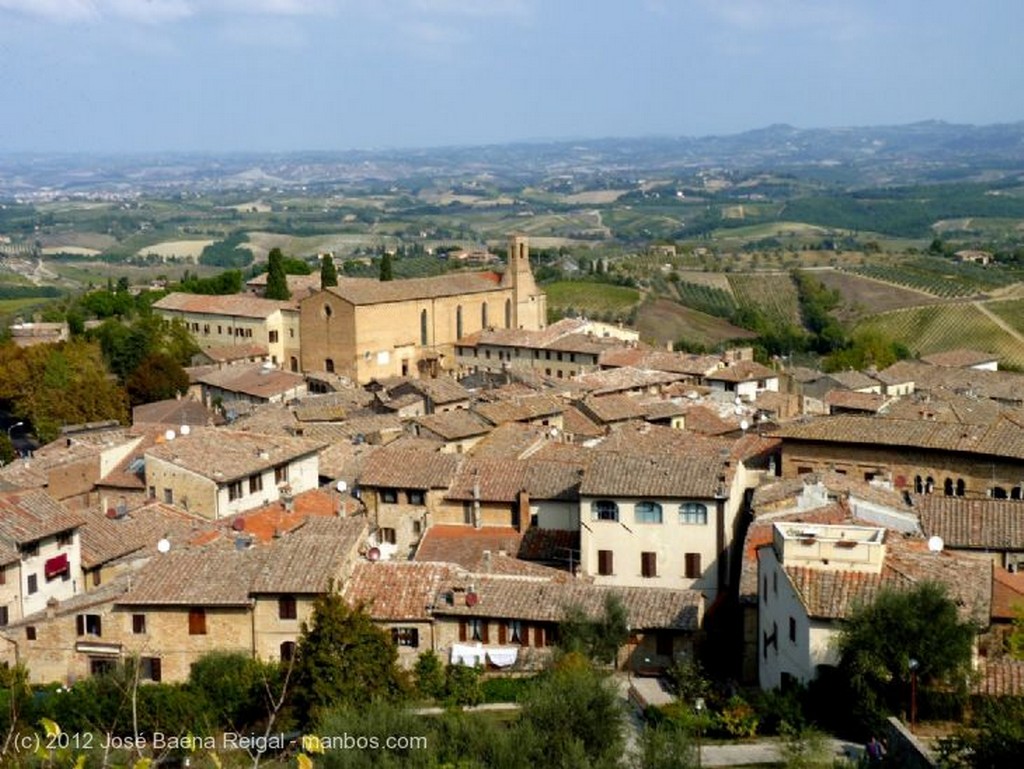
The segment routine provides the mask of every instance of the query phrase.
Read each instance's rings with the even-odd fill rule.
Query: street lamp
[[[25,425],[24,421],[19,421],[7,427],[7,434],[9,441],[11,438],[11,434],[14,429]]]
[[[701,769],[702,763],[701,746],[702,716],[705,706],[705,700],[701,697],[697,697],[694,704],[697,717],[697,769]]]
[[[915,732],[917,711],[916,693],[917,695],[917,673],[920,664],[918,660],[911,657],[908,661],[908,666],[911,677],[910,723],[910,728],[911,732]]]

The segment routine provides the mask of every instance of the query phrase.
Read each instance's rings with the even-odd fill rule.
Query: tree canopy
[[[382,257],[380,263],[379,277],[380,281],[390,281],[394,279],[392,258],[390,253],[385,252]]]
[[[291,294],[287,284],[283,254],[279,248],[274,248],[268,254],[268,272],[265,296],[269,299],[288,300]]]
[[[338,275],[336,266],[333,259],[332,255],[328,253],[323,256],[320,273],[321,281],[321,288],[338,285]]]

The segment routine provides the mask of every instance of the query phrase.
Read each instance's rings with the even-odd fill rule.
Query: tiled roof
[[[560,414],[564,411],[564,403],[561,399],[548,395],[535,395],[512,399],[504,399],[492,402],[480,402],[472,407],[475,412],[495,425],[516,421],[527,421]]]
[[[805,423],[793,423],[780,427],[774,434],[784,440],[812,441],[920,448],[1020,459],[1024,459],[1024,428],[1003,417],[990,425],[970,425],[884,418],[880,416],[839,415],[821,418]]]
[[[940,536],[950,548],[978,549],[1004,551],[1024,551],[1024,502],[1014,500],[974,499],[927,494],[916,496],[915,502],[923,530],[930,536]]]
[[[249,587],[255,568],[261,564],[256,547],[241,551],[225,547],[212,552],[207,549],[171,551],[153,558],[139,571],[131,589],[118,603],[127,605],[247,606],[251,604]]]
[[[981,668],[982,676],[979,682],[974,686],[974,691],[979,694],[990,697],[997,697],[1006,696],[1019,697],[1024,696],[1024,660],[1017,660],[1007,657],[996,660],[986,660]]]
[[[439,276],[388,281],[381,281],[369,279],[339,279],[339,286],[325,288],[325,290],[355,305],[366,305],[406,301],[415,299],[440,297],[500,290],[499,284],[500,276],[492,272],[457,272]]]
[[[581,545],[581,536],[579,530],[546,529],[538,527],[530,527],[523,534],[518,554],[519,558],[532,561],[556,561],[568,564],[566,560],[569,551],[574,551],[577,559]]]
[[[92,568],[132,554],[140,557],[155,555],[158,541],[166,537],[175,547],[185,547],[204,534],[216,531],[216,527],[208,521],[163,503],[153,502],[127,513],[123,518],[110,519],[103,510],[89,510],[82,513],[85,523],[80,530],[80,543],[82,563],[85,568]]]
[[[207,347],[201,350],[199,361],[204,357],[216,363],[228,363],[232,361],[246,360],[254,358],[265,358],[269,356],[269,350],[266,344],[252,344],[222,345]]]
[[[327,592],[332,582],[338,580],[361,542],[365,539],[367,531],[366,518],[310,517],[302,526],[267,547],[258,549],[262,562],[253,574],[250,591],[255,594],[271,593],[314,594]]]
[[[678,374],[683,374],[693,377],[703,377],[722,367],[722,360],[717,356],[688,354],[680,352],[676,353],[640,348],[621,348],[605,351],[600,358],[600,365],[605,368],[631,367],[655,370]]]
[[[573,405],[567,405],[562,413],[563,429],[566,434],[579,438],[595,438],[604,435],[606,429],[594,421]]]
[[[981,364],[994,362],[999,360],[999,356],[991,353],[965,348],[961,348],[935,353],[922,357],[921,360],[926,363],[937,366],[954,367],[969,367]]]
[[[0,493],[0,539],[18,545],[38,540],[51,535],[77,528],[84,523],[84,518],[79,514],[70,512],[66,507],[43,491],[35,489]]]
[[[198,314],[206,314],[239,317],[266,318],[280,310],[294,308],[294,302],[267,299],[244,294],[226,295],[203,295],[174,292],[153,303],[153,309],[159,311],[169,311]]]
[[[200,426],[221,424],[225,421],[219,414],[206,408],[204,404],[191,398],[173,399],[154,402],[133,407],[132,412],[133,425],[150,424],[177,426],[185,424],[192,426]]]
[[[608,595],[618,596],[626,609],[629,627],[639,630],[666,629],[692,631],[699,629],[703,610],[703,596],[697,591],[675,590],[653,588],[597,586],[578,580],[555,582],[493,578],[465,577],[464,586],[470,580],[478,599],[475,605],[467,606],[463,597],[457,593],[450,605],[447,599],[448,591],[442,589],[435,604],[434,615],[485,617],[534,621],[558,622],[564,619],[569,608],[578,607],[593,618],[602,617]]]
[[[710,436],[723,435],[738,429],[738,425],[729,422],[721,418],[716,412],[704,405],[692,405],[684,412],[684,425],[686,430]]]
[[[992,604],[991,615],[993,619],[1016,620],[1024,609],[1024,573],[1016,572],[1010,572],[1000,567],[996,567],[993,571]]]
[[[875,375],[880,379],[896,382],[913,381],[917,390],[932,390],[940,388],[971,393],[977,397],[994,399],[1017,404],[1024,402],[1024,375],[1006,371],[994,371],[931,365],[918,361],[900,361]]]
[[[582,411],[600,423],[607,424],[620,421],[643,418],[647,414],[647,410],[641,402],[636,398],[626,394],[611,394],[598,397],[587,396],[576,404]]]
[[[581,389],[591,392],[594,396],[630,390],[647,389],[666,385],[686,379],[686,375],[653,370],[628,367],[623,367],[592,372],[577,376],[574,381]]]
[[[200,376],[197,381],[202,384],[233,392],[266,399],[288,392],[303,385],[305,381],[301,375],[275,369],[268,369],[260,365],[238,365],[225,367]]]
[[[743,382],[769,379],[778,377],[778,373],[755,361],[739,361],[724,368],[718,369],[705,377],[708,381]]]
[[[861,390],[865,390],[869,388],[879,388],[879,382],[872,377],[859,371],[853,370],[828,373],[830,374],[826,375],[842,387],[852,391]]]
[[[624,453],[601,451],[584,472],[579,494],[584,496],[662,498],[690,498],[709,499],[714,497],[720,488],[718,477],[723,471],[722,458],[715,456],[683,456],[660,453]]]
[[[263,435],[228,429],[196,428],[188,435],[154,446],[145,453],[147,457],[154,457],[191,471],[219,483],[226,483],[312,454],[323,448],[323,444],[310,440],[274,435]]]
[[[448,584],[458,572],[458,567],[452,564],[408,561],[387,561],[375,562],[361,561],[356,563],[352,574],[344,588],[344,596],[351,605],[364,605],[375,620],[382,621],[414,620],[429,621],[431,617],[430,609],[442,587]]]
[[[285,503],[281,501],[273,502],[245,513],[217,522],[222,529],[231,529],[231,534],[242,533],[251,536],[260,542],[267,543],[282,535],[302,527],[309,518],[335,518],[344,499],[335,492],[318,488],[293,496],[290,511],[286,509]]]
[[[434,405],[445,405],[468,400],[470,396],[469,391],[451,377],[443,376],[438,378],[428,379],[416,379],[408,380],[405,384],[392,389],[400,391],[407,389],[420,393],[430,399]]]
[[[492,424],[477,414],[463,409],[458,409],[450,411],[416,417],[413,422],[446,440],[457,440],[487,434],[492,428]]]
[[[436,525],[428,528],[418,546],[414,560],[418,561],[454,563],[471,572],[486,572],[485,552],[490,552],[490,573],[512,573],[523,572],[538,573],[549,577],[556,573],[551,570],[522,561],[518,561],[515,556],[519,551],[522,535],[513,528],[487,526],[478,529],[471,526],[449,525]]]
[[[836,389],[830,391],[825,395],[824,402],[827,406],[845,409],[876,413],[890,400],[889,396],[879,394]]]
[[[515,459],[527,456],[538,450],[551,440],[551,428],[547,426],[515,422],[507,422],[497,426],[487,435],[472,447],[471,452],[474,457]]]
[[[446,495],[448,499],[468,501],[474,499],[475,489],[479,490],[480,500],[512,503],[517,499],[519,492],[526,491],[532,499],[555,500],[578,500],[578,489],[582,473],[582,465],[558,461],[530,458],[518,460],[479,458],[474,456],[465,460],[459,468]]]
[[[455,454],[413,449],[395,448],[389,446],[376,451],[366,459],[359,477],[359,485],[388,488],[429,489],[447,489],[454,477],[459,463],[459,456]]]

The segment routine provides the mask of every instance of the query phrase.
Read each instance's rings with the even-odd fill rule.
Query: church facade
[[[339,285],[325,289],[300,301],[301,368],[305,372],[323,372],[344,376],[361,385],[375,378],[394,376],[436,376],[455,367],[454,343],[460,338],[487,328],[538,330],[546,325],[546,298],[535,283],[529,261],[529,244],[524,236],[510,236],[506,272],[462,272],[427,278],[389,281],[339,278]]]

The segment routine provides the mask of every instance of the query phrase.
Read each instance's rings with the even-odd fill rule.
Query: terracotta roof
[[[256,548],[240,551],[226,547],[212,552],[206,549],[173,551],[152,558],[144,569],[139,570],[130,591],[117,603],[131,605],[250,606],[249,586],[253,573],[260,562]]]
[[[496,458],[515,459],[524,457],[538,450],[551,440],[551,428],[547,426],[515,422],[507,422],[497,426],[487,435],[472,447],[471,452],[475,458]]]
[[[512,399],[504,399],[492,402],[479,402],[472,407],[475,412],[495,425],[516,421],[528,421],[561,414],[564,409],[564,402],[556,397],[542,394]]]
[[[692,405],[684,411],[684,425],[686,430],[710,436],[723,435],[738,429],[738,425],[724,420],[713,410],[703,405]]]
[[[153,304],[153,310],[238,317],[266,318],[278,311],[295,307],[293,302],[267,299],[245,294],[225,295],[203,295],[173,292]]]
[[[285,371],[264,368],[263,365],[236,365],[216,370],[198,377],[197,381],[205,385],[258,398],[268,399],[305,385],[305,379],[300,375]]]
[[[827,406],[850,410],[877,413],[890,400],[889,396],[879,394],[836,389],[830,391],[825,395],[824,402]]]
[[[416,620],[427,621],[431,619],[431,609],[441,588],[448,584],[459,571],[457,566],[447,563],[396,561],[376,562],[358,561],[344,588],[344,596],[352,605],[364,605],[373,619],[380,621]]]
[[[293,300],[299,299],[320,290],[320,275],[318,269],[307,275],[297,275],[289,274],[285,275],[287,286],[292,295]],[[246,286],[254,289],[259,288],[265,290],[269,275],[267,271],[246,281]]]
[[[685,379],[686,375],[653,370],[628,367],[624,367],[587,373],[577,376],[574,381],[582,390],[586,390],[595,395],[609,394],[629,390],[644,390],[678,382]]]
[[[328,592],[333,582],[339,581],[346,566],[351,562],[359,545],[365,538],[368,530],[366,518],[310,517],[297,529],[257,552],[263,562],[254,571],[250,589],[253,594],[269,593],[288,594],[316,594]]]
[[[882,416],[839,415],[817,419],[804,423],[793,423],[780,427],[774,434],[786,441],[792,440],[907,447],[1024,459],[1024,428],[1004,417],[989,425],[970,425],[886,418]]]
[[[562,621],[571,607],[579,607],[591,617],[602,617],[608,595],[618,595],[626,609],[629,627],[639,630],[666,629],[692,631],[699,629],[703,612],[703,596],[697,591],[674,590],[653,588],[596,586],[579,580],[556,582],[491,578],[465,577],[464,587],[470,579],[478,600],[472,607],[458,594],[450,604],[447,599],[448,591],[443,589],[435,604],[434,615],[469,616],[556,622]]]
[[[871,388],[878,389],[881,385],[876,379],[862,372],[854,370],[842,371],[832,372],[827,375],[830,379],[838,383],[841,387],[851,391],[864,390]]]
[[[43,491],[35,489],[10,492],[0,492],[0,538],[15,546],[39,540],[49,536],[80,527],[85,521],[82,515],[69,511],[65,506]]]
[[[518,557],[525,560],[550,562],[554,561],[564,563],[568,566],[567,557],[569,551],[574,551],[578,560],[581,543],[581,536],[579,530],[546,529],[534,526],[529,528],[524,533],[519,547]]]
[[[682,456],[659,453],[623,453],[602,451],[598,453],[584,473],[579,493],[584,496],[662,498],[691,498],[712,499],[720,489],[718,478],[723,471],[722,458],[715,456]]]
[[[1004,551],[1024,551],[1024,502],[1014,500],[974,499],[926,494],[915,496],[915,503],[923,530],[930,536],[940,536],[948,547],[956,548]]]
[[[327,287],[325,291],[333,294],[355,305],[368,305],[456,295],[500,290],[499,284],[500,276],[492,272],[457,272],[439,276],[388,281],[383,281],[368,279],[339,279],[339,286]]]
[[[975,397],[990,398],[1016,404],[1024,403],[1024,375],[1006,371],[996,371],[931,365],[918,361],[901,361],[874,375],[886,381],[899,382],[913,381],[917,390],[932,390],[940,388],[972,393]]]
[[[445,496],[449,499],[466,501],[474,499],[475,489],[479,490],[480,500],[513,503],[520,492],[525,490],[532,499],[572,501],[578,498],[578,489],[583,469],[582,465],[558,461],[530,458],[518,460],[479,458],[474,456],[467,459],[462,463]]]
[[[310,455],[323,448],[323,444],[314,441],[277,435],[262,435],[234,430],[207,428],[196,428],[188,435],[154,446],[146,452],[146,456],[160,459],[222,484]]]
[[[606,424],[633,419],[639,419],[646,416],[647,410],[637,398],[626,394],[611,394],[598,397],[587,396],[576,403],[580,410],[600,423]]]
[[[319,488],[309,490],[293,497],[290,512],[283,501],[270,503],[245,513],[228,518],[218,522],[221,529],[230,529],[231,534],[244,533],[263,543],[272,542],[275,538],[299,528],[310,518],[332,518],[337,517],[343,498],[334,492]]]
[[[668,352],[642,348],[631,347],[604,351],[600,358],[600,365],[604,368],[635,367],[688,375],[692,377],[703,377],[722,367],[721,357],[706,355],[696,355],[679,352]]]
[[[583,439],[601,437],[605,432],[605,428],[594,421],[573,405],[567,405],[562,413],[563,430],[568,435]]]
[[[717,370],[705,376],[708,381],[741,382],[778,378],[778,373],[755,361],[739,361],[728,366]]]
[[[459,464],[459,456],[455,454],[413,449],[396,448],[388,446],[373,453],[365,461],[359,477],[359,484],[365,486],[389,488],[426,489],[447,489],[454,477]]]
[[[490,553],[490,573],[526,576],[542,576],[546,578],[562,578],[566,576],[561,572],[517,559],[522,537],[514,528],[486,526],[478,529],[470,526],[450,525],[436,525],[428,528],[418,546],[414,560],[432,562],[442,561],[457,564],[468,571],[482,573],[488,570],[486,552]]]
[[[110,519],[103,510],[89,510],[82,513],[85,523],[80,531],[81,556],[83,567],[92,568],[131,555],[139,557],[155,555],[157,542],[165,537],[176,547],[186,547],[203,534],[218,530],[209,521],[162,503],[153,502],[131,511],[121,518]]]
[[[469,400],[471,393],[452,377],[443,376],[438,378],[428,379],[411,379],[389,390],[401,392],[406,389],[420,393],[429,399],[434,405],[445,405]]]
[[[1007,657],[996,660],[986,660],[982,667],[982,677],[974,688],[975,693],[991,697],[1009,696],[1018,697],[1024,696],[1024,660],[1017,660]]]
[[[184,425],[201,426],[223,424],[225,420],[217,413],[208,409],[199,401],[189,398],[174,398],[132,407],[132,425],[149,424],[176,426]]]
[[[487,434],[492,428],[492,424],[476,414],[464,409],[455,410],[417,417],[412,421],[445,440],[457,440]]]
[[[987,352],[965,348],[961,348],[935,353],[920,357],[922,361],[935,366],[956,367],[969,367],[982,364],[995,362],[999,360],[999,356]]]
[[[247,360],[253,358],[269,358],[269,348],[262,344],[241,344],[233,345],[229,344],[208,347],[201,349],[199,361],[204,357],[216,363],[228,363],[232,361]]]

